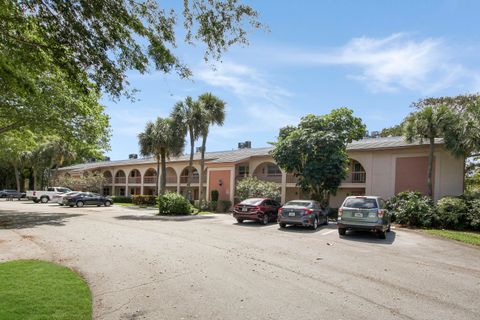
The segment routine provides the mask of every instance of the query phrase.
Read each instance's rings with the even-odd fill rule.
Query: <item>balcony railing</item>
[[[128,182],[134,184],[140,184],[141,182],[141,177],[137,176],[139,177],[129,177]]]
[[[187,183],[188,181],[188,176],[181,176],[180,178],[180,182],[183,183]],[[193,176],[191,180],[191,183],[199,183],[199,177],[197,176]],[[167,181],[168,183],[168,178]]]
[[[147,184],[155,184],[156,182],[157,177],[155,176],[145,176],[144,179],[144,183]]]
[[[281,183],[282,178],[281,174],[277,175],[255,175],[253,176],[260,180],[265,181],[280,183]]]
[[[350,172],[347,176],[347,178],[342,182],[351,183],[365,183],[366,181],[366,172],[362,171],[358,171],[360,172]]]
[[[112,184],[113,178],[111,177],[107,177],[109,178],[105,178],[105,184]]]
[[[167,175],[166,179],[166,183],[171,183],[176,184],[177,182],[177,177],[175,176],[169,176]]]
[[[296,177],[292,174],[287,174],[286,177],[286,183],[296,183],[298,182],[298,178]]]
[[[124,177],[115,177],[115,184],[124,184],[126,182],[126,178]]]

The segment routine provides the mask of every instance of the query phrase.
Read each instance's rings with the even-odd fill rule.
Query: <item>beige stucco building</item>
[[[419,143],[406,143],[402,137],[391,137],[387,138],[368,138],[348,144],[347,151],[351,161],[348,176],[341,185],[336,195],[330,198],[330,207],[338,207],[347,195],[375,195],[388,198],[403,190],[416,190],[426,193],[427,186],[428,145]],[[219,191],[220,199],[235,201],[235,185],[241,179],[247,176],[254,176],[260,179],[278,183],[281,189],[281,202],[308,197],[302,193],[296,185],[296,179],[292,174],[284,172],[277,166],[269,154],[270,148],[246,148],[220,152],[206,152],[205,157],[205,183],[203,187],[208,199],[211,190],[215,189]],[[138,194],[156,194],[156,161],[152,158],[107,161],[88,163],[61,168],[59,172],[73,176],[89,173],[100,173],[106,177],[105,194],[126,196]],[[463,193],[464,185],[464,159],[454,157],[444,149],[442,141],[437,139],[435,148],[434,167],[434,199],[437,200],[444,196],[459,195]],[[186,194],[189,155],[169,159],[167,166],[167,190]],[[194,177],[192,183],[194,200],[199,198],[200,153],[194,155],[193,167]]]

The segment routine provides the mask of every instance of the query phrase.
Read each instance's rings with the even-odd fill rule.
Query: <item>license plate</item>
[[[357,212],[356,214],[355,212],[355,217],[363,217],[363,213]]]
[[[243,212],[247,212],[248,210],[248,208],[247,207],[243,207],[242,210]]]
[[[292,217],[294,217],[296,215],[295,212],[289,212],[289,216]]]

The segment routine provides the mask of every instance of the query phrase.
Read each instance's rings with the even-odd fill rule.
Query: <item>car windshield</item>
[[[350,198],[345,201],[344,207],[362,209],[373,209],[377,208],[377,204],[376,199],[370,198]]]
[[[264,200],[262,199],[255,198],[253,199],[247,199],[241,202],[240,204],[245,205],[258,205]]]
[[[307,207],[311,205],[311,202],[307,201],[292,201],[288,202],[285,206],[292,206]]]

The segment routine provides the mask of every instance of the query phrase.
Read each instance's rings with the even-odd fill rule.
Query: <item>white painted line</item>
[[[319,234],[322,236],[327,235],[331,233],[336,232],[336,230],[330,230],[324,233]]]

